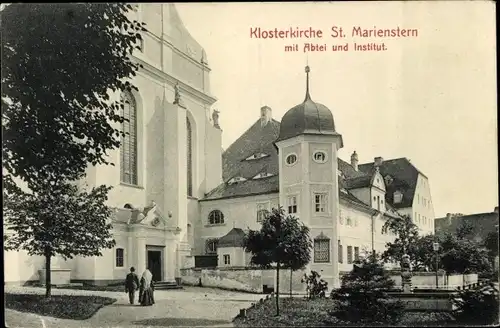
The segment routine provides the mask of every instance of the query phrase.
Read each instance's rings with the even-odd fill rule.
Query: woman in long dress
[[[150,306],[154,304],[154,288],[152,280],[152,274],[149,269],[146,269],[143,274],[140,281],[140,286],[139,301],[142,306]]]

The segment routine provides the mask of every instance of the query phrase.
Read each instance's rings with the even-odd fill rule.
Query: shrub
[[[467,324],[478,324],[485,325],[498,324],[499,312],[499,308],[498,291],[492,283],[484,288],[472,290],[465,290],[460,292],[457,298],[453,298],[453,302],[456,307],[453,314],[458,323]]]
[[[310,299],[317,298],[324,298],[326,295],[326,291],[328,288],[328,283],[322,279],[319,273],[315,271],[311,271],[310,275],[305,274],[301,282],[306,284],[306,288],[307,294]]]
[[[373,324],[378,323],[392,324],[397,322],[403,314],[404,306],[402,302],[398,300],[391,299],[386,292],[394,287],[394,282],[389,275],[384,269],[382,264],[373,255],[368,258],[356,261],[353,270],[348,274],[342,277],[342,283],[340,289],[332,291],[331,297],[339,301],[337,309],[331,314],[338,318],[338,319],[361,324],[369,323]]]

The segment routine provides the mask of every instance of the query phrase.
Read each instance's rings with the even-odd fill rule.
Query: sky
[[[447,212],[468,214],[492,211],[498,204],[498,191],[495,8],[494,2],[421,2],[261,3],[177,3],[177,9],[187,29],[206,51],[210,68],[211,92],[218,100],[214,105],[220,112],[223,148],[227,148],[259,118],[261,105],[272,107],[273,118],[280,120],[287,110],[303,101],[305,94],[305,66],[310,65],[310,91],[312,99],[327,106],[333,113],[337,132],[342,133],[344,144],[338,155],[347,162],[355,149],[361,163],[369,162],[378,156],[388,159],[406,157],[428,177],[436,217],[445,216]],[[323,37],[312,39],[258,39],[250,37],[250,28],[266,30],[297,28],[323,30]],[[384,38],[351,36],[354,27],[365,29],[379,28],[384,29],[417,29],[417,37]],[[353,51],[354,44],[385,43],[385,51]],[[303,45],[308,42],[327,46],[328,52],[303,52]],[[342,27],[346,37],[331,38],[331,26]],[[299,52],[285,52],[285,45],[298,44]],[[332,45],[349,46],[349,51],[330,51]]]

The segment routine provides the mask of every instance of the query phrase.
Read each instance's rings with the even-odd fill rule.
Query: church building
[[[340,272],[351,270],[353,261],[364,252],[381,251],[394,236],[382,233],[382,227],[388,218],[404,214],[409,215],[424,233],[434,233],[434,215],[428,178],[406,158],[387,160],[377,157],[370,163],[359,163],[357,152],[351,154],[349,163],[338,156],[344,145],[340,127],[336,126],[332,112],[324,105],[314,100],[309,85],[309,67],[306,67],[304,97],[278,121],[272,118],[272,109],[267,106],[261,107],[255,122],[223,153],[221,141],[222,130],[219,124],[219,112],[213,108],[217,98],[211,95],[207,54],[184,26],[174,4],[134,4],[133,18],[145,21],[149,32],[144,32],[141,47],[132,58],[143,65],[133,82],[138,88],[137,92],[120,94],[126,105],[122,114],[130,120],[120,127],[128,133],[122,140],[121,148],[109,153],[115,166],[89,167],[85,181],[80,182],[83,189],[104,184],[114,186],[109,195],[109,205],[115,209],[112,219],[116,248],[103,251],[102,257],[76,258],[68,261],[54,260],[53,272],[65,275],[73,282],[107,284],[123,280],[131,265],[140,273],[149,266],[156,281],[172,282],[180,277],[180,269],[194,266],[193,256],[216,255],[219,267],[237,266],[243,267],[249,264],[249,255],[243,250],[241,242],[246,229],[257,229],[269,211],[281,205],[289,213],[298,217],[310,228],[314,246],[311,262],[307,269],[319,271],[330,286],[338,285]],[[44,258],[30,257],[23,252],[5,252],[5,283],[23,283],[39,280]]]

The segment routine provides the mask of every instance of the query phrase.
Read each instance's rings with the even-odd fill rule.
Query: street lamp
[[[436,291],[438,288],[438,269],[439,261],[438,256],[439,244],[438,242],[434,242],[433,245],[433,249],[435,253],[436,269],[435,267],[436,273]]]

